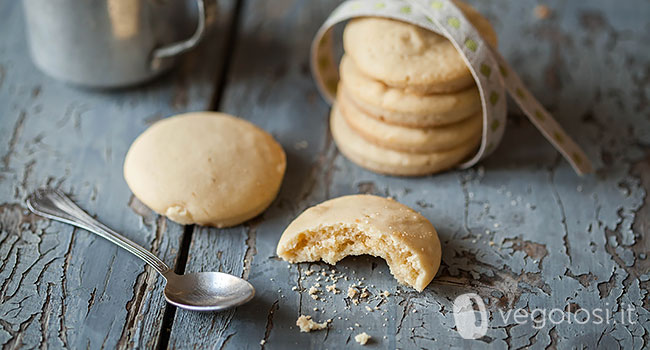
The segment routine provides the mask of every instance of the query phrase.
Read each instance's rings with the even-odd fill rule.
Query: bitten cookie
[[[370,115],[375,116],[388,123],[413,127],[428,127],[444,125],[458,122],[471,116],[481,111],[481,102],[478,88],[474,86],[456,93],[420,95],[406,92],[402,89],[394,88],[364,75],[349,57],[343,56],[340,66],[340,74],[342,83],[339,87],[339,91],[343,90],[359,107]]]
[[[389,124],[372,117],[357,107],[350,99],[341,93],[340,87],[337,99],[337,106],[351,129],[368,141],[385,148],[403,152],[420,153],[429,153],[450,150],[466,144],[475,144],[480,140],[483,120],[482,115],[478,113],[457,123],[433,128],[412,128]]]
[[[442,36],[420,27],[407,23],[380,17],[364,17],[350,20],[344,30],[343,39],[345,51],[364,74],[392,86],[421,94],[459,91],[474,84],[474,80],[463,58],[450,41]],[[470,6],[459,1],[454,1],[465,15],[487,41],[493,46],[497,45],[496,34],[489,22]]]
[[[284,231],[277,246],[277,255],[290,263],[306,262],[322,260],[330,264],[334,264],[347,256],[367,254],[380,257],[386,260],[391,272],[398,281],[421,291],[428,285],[438,271],[441,259],[441,247],[437,233],[433,225],[423,216],[414,210],[393,200],[371,195],[350,195],[329,200],[306,210],[295,219]]]
[[[236,225],[258,215],[268,207],[278,193],[286,167],[286,158],[283,149],[268,133],[249,122],[223,113],[207,112],[198,112],[178,115],[157,122],[141,134],[131,145],[124,162],[124,176],[129,187],[137,198],[156,212],[182,224],[195,224],[223,227]]]
[[[470,142],[450,150],[430,153],[409,153],[392,150],[378,146],[367,141],[351,129],[340,112],[336,103],[331,110],[330,125],[333,138],[340,152],[356,164],[372,171],[389,175],[410,176],[418,176],[432,174],[453,167],[475,151],[481,139]]]

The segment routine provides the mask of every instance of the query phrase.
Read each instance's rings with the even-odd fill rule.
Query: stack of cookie
[[[352,20],[346,26],[343,37],[345,52],[340,65],[340,82],[330,121],[333,137],[340,151],[353,162],[372,171],[392,175],[413,176],[431,174],[453,167],[472,155],[480,143],[483,125],[481,103],[478,89],[464,60],[449,40],[428,30],[406,23],[384,18],[366,17]],[[460,2],[455,2],[491,45],[496,45],[496,35],[489,22],[470,6]]]

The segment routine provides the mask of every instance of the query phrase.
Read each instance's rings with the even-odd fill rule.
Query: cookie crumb
[[[315,287],[317,286],[314,286],[310,287],[310,288],[308,292],[311,295],[313,295],[319,292],[318,288]]]
[[[327,327],[328,323],[329,322],[318,323],[312,320],[312,317],[310,316],[301,315],[296,321],[296,325],[300,327],[300,331],[303,332],[309,332],[317,330],[321,330]]]
[[[368,312],[372,312],[374,310],[368,306],[365,306],[365,307]]]
[[[306,270],[304,274],[307,276],[309,276],[313,274],[315,272],[312,270]]]
[[[371,337],[365,332],[364,332],[355,336],[355,342],[356,340],[359,344],[363,345],[367,344],[368,341]]]
[[[550,17],[551,13],[551,11],[549,7],[541,4],[536,6],[534,10],[535,16],[539,19],[546,19]]]
[[[360,298],[367,298],[370,294],[367,292],[367,288],[364,288],[361,293],[360,296]]]
[[[340,292],[341,291],[336,288],[336,284],[331,284],[333,285],[328,285],[326,286],[326,290],[335,294],[339,294]]]
[[[347,296],[350,298],[354,298],[358,293],[358,291],[357,289],[353,287],[349,287],[347,292]]]

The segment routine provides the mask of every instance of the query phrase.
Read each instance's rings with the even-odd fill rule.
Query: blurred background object
[[[132,85],[151,79],[171,67],[177,56],[196,47],[204,35],[213,6],[207,6],[204,0],[171,1],[131,0],[24,0],[23,4],[29,45],[32,57],[37,67],[47,74],[57,79],[81,86],[108,88]]]

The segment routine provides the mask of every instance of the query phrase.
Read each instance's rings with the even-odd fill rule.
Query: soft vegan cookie
[[[444,37],[428,30],[408,23],[380,17],[364,17],[350,20],[345,28],[343,36],[344,47],[346,52],[362,72],[391,86],[422,94],[459,91],[474,84],[473,78],[463,58],[450,41]],[[467,18],[477,29],[482,36],[494,47],[497,43],[496,34],[489,22],[470,6],[459,1],[455,1]]]
[[[474,86],[459,92],[440,94],[419,95],[407,92],[402,89],[391,87],[379,81],[366,76],[358,69],[353,61],[347,55],[342,58],[340,65],[340,73],[342,84],[338,90],[343,90],[361,109],[378,118],[388,123],[413,127],[429,127],[445,125],[455,123],[467,118],[481,111],[481,102],[478,88]]]
[[[268,133],[249,122],[226,114],[213,112],[198,112],[178,115],[157,122],[140,135],[129,148],[124,164],[124,175],[127,183],[137,198],[156,212],[182,224],[195,224],[223,227],[236,225],[258,215],[267,208],[276,196],[282,182],[286,166],[286,158],[283,149]]]
[[[382,147],[398,151],[416,153],[429,153],[450,150],[466,144],[475,144],[480,140],[483,120],[480,113],[454,124],[430,128],[413,128],[389,124],[372,117],[356,106],[350,99],[341,93],[342,89],[338,88],[337,105],[350,128],[370,142]]]
[[[334,140],[341,153],[358,165],[375,172],[391,175],[410,176],[418,176],[432,174],[455,166],[472,153],[479,144],[480,139],[472,141],[452,149],[444,151],[427,153],[410,153],[397,151],[378,146],[366,140],[351,129],[340,112],[339,107],[335,104],[332,109],[330,120],[331,131]]]
[[[422,215],[410,208],[393,200],[371,195],[350,195],[329,200],[306,210],[295,219],[284,231],[277,246],[277,254],[285,260],[293,263],[323,260],[330,264],[334,264],[347,256],[368,254],[385,259],[394,277],[400,282],[421,291],[428,285],[438,271],[441,259],[441,247],[437,233],[433,225]]]

